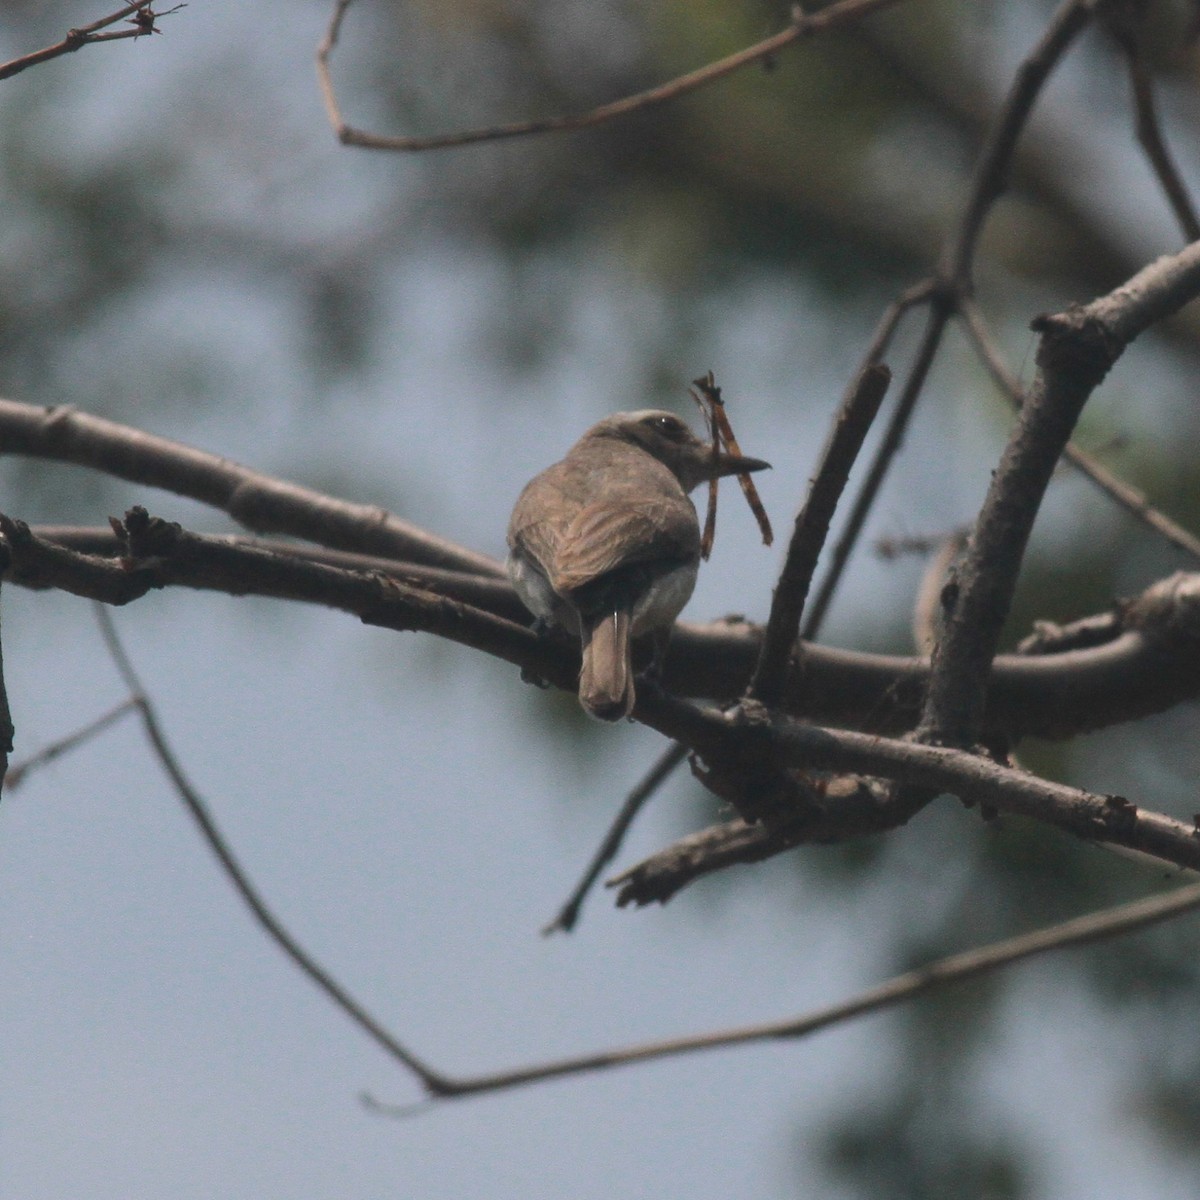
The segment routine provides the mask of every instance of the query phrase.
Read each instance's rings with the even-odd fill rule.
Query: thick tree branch
[[[1123,846],[1177,866],[1200,870],[1200,835],[1196,825],[1140,807],[1120,796],[1100,795],[1043,779],[962,750],[804,724],[758,709],[739,708],[723,714],[654,692],[640,696],[635,715],[645,723],[696,748],[716,779],[716,789],[731,779],[735,785],[757,771],[798,772],[790,795],[781,786],[764,807],[774,823],[808,822],[819,840],[855,836],[854,822],[865,820],[864,832],[903,825],[922,805],[912,809],[903,796],[887,795],[882,816],[870,809],[856,810],[843,822],[835,805],[812,800],[812,786],[802,773],[813,770],[888,779],[935,795],[947,793],[970,803],[1035,819],[1085,839]]]
[[[1063,453],[1064,458],[1129,514],[1174,547],[1200,563],[1200,539],[1151,504],[1143,494],[1113,473],[1073,442],[1068,442]],[[1025,390],[1020,381],[1007,366],[988,328],[978,304],[972,297],[960,302],[960,314],[977,353],[1000,390],[1018,413],[1024,402]]]
[[[1084,404],[1124,349],[1139,333],[1200,294],[1200,241],[1171,256],[1160,258],[1113,292],[1083,307],[1039,319],[1034,328],[1043,333],[1037,357],[1038,371],[992,482],[955,580],[948,586],[946,628],[936,651],[921,731],[925,740],[964,747],[974,743],[983,726],[988,676],[1010,605],[1026,544],[1046,489]]]
[[[6,578],[28,586],[51,587],[121,605],[164,587],[179,586],[300,601],[337,609],[389,628],[428,632],[489,653],[570,691],[577,686],[578,650],[569,640],[538,636],[523,625],[524,612],[506,583],[498,580],[464,600],[445,581],[470,584],[470,577],[397,563],[364,570],[335,565],[344,555],[307,551],[304,556],[244,539],[198,535],[134,509],[121,530],[127,557],[116,559],[84,554],[35,535],[25,524],[0,517],[0,527],[13,559]],[[1103,639],[1061,653],[999,656],[989,692],[986,728],[1015,740],[1027,735],[1058,738],[1163,711],[1200,693],[1200,575],[1179,574],[1120,604],[1107,622]],[[928,660],[805,645],[802,670],[784,694],[784,707],[812,720],[880,732],[904,732],[918,719],[929,672]],[[663,667],[663,685],[676,694],[726,701],[743,693],[759,655],[762,631],[754,625],[721,621],[708,625],[679,624]]]

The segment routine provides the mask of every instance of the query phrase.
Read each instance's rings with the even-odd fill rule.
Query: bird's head
[[[676,476],[685,492],[689,492],[702,482],[730,475],[753,472],[769,468],[770,464],[760,459],[732,455],[722,449],[714,454],[712,445],[699,439],[679,416],[665,410],[640,410],[631,412],[613,414],[589,430],[585,437],[610,438],[637,446],[669,468]]]

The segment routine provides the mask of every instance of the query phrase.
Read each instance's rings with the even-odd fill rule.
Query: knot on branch
[[[138,559],[157,557],[169,557],[176,549],[182,535],[182,528],[178,523],[151,516],[143,506],[134,506],[125,513],[124,523],[112,520],[113,530],[124,544],[129,558]]]
[[[1133,838],[1137,825],[1139,816],[1137,806],[1125,797],[1113,794],[1103,796],[1103,810],[1094,820],[1096,835],[1103,839],[1124,842]]]
[[[761,702],[746,699],[727,715],[727,735],[717,744],[690,758],[691,771],[706,789],[733,807],[748,825],[760,824],[772,830],[788,829],[800,836],[802,831],[824,827],[830,821],[826,778],[785,766],[772,714]]]
[[[1124,349],[1124,342],[1088,308],[1072,304],[1065,311],[1036,316],[1029,327],[1041,336],[1036,358],[1039,368],[1047,374],[1068,378],[1078,387],[1091,391],[1102,381]]]
[[[1127,628],[1137,629],[1158,640],[1165,641],[1182,648],[1200,648],[1200,573],[1180,571],[1156,583],[1135,598],[1121,602],[1119,609],[1123,625]]]

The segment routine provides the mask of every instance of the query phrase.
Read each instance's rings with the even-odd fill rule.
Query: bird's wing
[[[695,511],[687,499],[664,498],[627,502],[597,501],[580,509],[559,538],[550,573],[551,584],[560,595],[567,595],[614,571],[641,563],[651,563],[667,570],[698,555],[699,532]]]
[[[549,578],[572,515],[577,509],[565,487],[567,480],[562,464],[557,464],[535,478],[525,487],[512,513],[507,538],[510,548],[532,558]]]

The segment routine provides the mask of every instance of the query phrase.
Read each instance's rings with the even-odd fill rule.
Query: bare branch
[[[1138,26],[1138,16],[1127,6],[1116,5],[1106,13],[1108,27],[1125,56],[1134,100],[1137,136],[1187,242],[1200,240],[1200,218],[1186,186],[1163,136],[1154,96],[1153,80],[1141,49]]]
[[[379,508],[334,499],[310,489],[260,474],[226,459],[68,407],[46,408],[0,399],[0,446],[3,452],[74,463],[145,485],[162,488],[223,510],[245,527],[256,532],[284,533],[337,549],[382,555],[493,576],[504,576],[503,567],[494,560],[437,537]]]
[[[752,823],[740,818],[710,826],[685,836],[605,883],[616,890],[617,906],[663,904],[685,887],[707,875],[737,865],[756,863],[804,844],[829,844],[896,827],[895,811],[888,806],[886,786],[879,781],[848,775],[812,784],[805,792],[805,807],[792,818]]]
[[[154,14],[150,11],[153,0],[138,0],[86,26],[70,29],[61,42],[0,64],[0,80],[11,77],[29,68],[80,49],[84,46],[100,42],[139,38],[153,32],[159,32],[154,25],[154,19],[165,14]],[[131,29],[100,33],[101,29],[131,16],[135,17]]]
[[[121,561],[82,554],[41,538],[22,523],[0,516],[0,525],[13,561],[7,578],[25,585],[51,587],[112,603],[127,603],[161,587],[181,586],[313,603],[350,613],[369,623],[398,630],[420,630],[489,653],[569,691],[577,687],[578,649],[567,640],[539,636],[521,624],[521,609],[507,585],[496,581],[497,605],[481,594],[468,603],[438,591],[442,574],[395,564],[387,574],[346,568],[226,538],[193,534],[134,509],[121,529],[129,552]],[[1061,653],[999,656],[988,695],[987,730],[1015,740],[1029,733],[1045,738],[1063,737],[1160,712],[1200,692],[1200,577],[1181,573],[1116,607],[1102,640]],[[817,721],[875,731],[909,730],[919,716],[929,673],[928,660],[805,645],[804,680],[789,687],[783,702],[790,711]],[[744,691],[760,652],[761,628],[722,620],[706,626],[680,624],[674,632],[663,670],[663,684],[677,694],[728,701]]]
[[[931,308],[926,329],[883,439],[859,491],[833,555],[829,569],[812,604],[801,634],[806,641],[815,637],[863,527],[903,438],[940,344],[948,319],[972,289],[971,273],[975,249],[987,215],[1003,190],[1017,145],[1033,107],[1049,75],[1073,41],[1087,25],[1099,0],[1069,0],[1060,7],[1043,38],[1018,69],[1016,79],[990,132],[977,163],[964,212],[953,237],[946,244],[935,278],[921,282],[895,305],[885,314],[884,328],[914,303],[929,301]]]
[[[982,727],[988,676],[1011,601],[1027,541],[1047,487],[1084,404],[1129,342],[1150,326],[1200,294],[1200,245],[1198,241],[1175,255],[1160,258],[1111,293],[1086,306],[1039,319],[1035,327],[1042,335],[1037,358],[1038,372],[992,481],[948,598],[946,627],[936,652],[921,729],[923,738],[946,745],[971,746]]]
[[[782,699],[798,634],[801,616],[816,565],[843,489],[892,379],[890,370],[882,363],[871,363],[856,377],[840,405],[806,500],[797,517],[784,565],[776,586],[758,663],[747,696],[772,708]]]
[[[1101,0],[1067,0],[1059,8],[1039,43],[1020,65],[998,118],[992,127],[975,170],[966,207],[955,237],[946,249],[939,275],[959,294],[970,293],[974,254],[985,221],[996,200],[1003,194],[1014,153],[1034,105],[1051,73],[1074,41],[1090,23]]]
[[[464,601],[519,623],[528,622],[528,611],[517,598],[506,576],[477,574],[375,555],[359,554],[285,540],[234,534],[205,534],[202,541],[218,554],[220,547],[241,548],[298,561],[316,563],[344,570],[385,575],[402,583]],[[38,525],[30,529],[34,538],[84,555],[110,559],[125,557],[128,544],[110,527]],[[13,580],[28,588],[57,586],[48,579],[34,573]],[[204,587],[202,581],[186,585]]]
[[[1178,549],[1200,563],[1200,539],[1181,526],[1152,505],[1142,493],[1121,479],[1073,442],[1068,442],[1062,456],[1133,517]],[[989,331],[978,303],[972,298],[965,298],[960,305],[960,314],[978,354],[995,382],[1017,413],[1024,402],[1025,392],[1018,378],[1010,371]]]
[[[179,797],[226,876],[258,924],[291,961],[358,1027],[395,1059],[415,1074],[431,1094],[443,1094],[454,1085],[403,1046],[324,968],[298,942],[264,900],[222,834],[205,801],[189,781],[162,728],[154,708],[120,639],[107,607],[97,603],[95,611],[106,646],[138,710],[151,747]]]
[[[21,784],[30,773],[99,735],[128,713],[136,709],[136,702],[129,698],[113,706],[96,718],[61,738],[51,743],[9,768],[3,779],[3,784],[10,792]]]
[[[932,794],[954,794],[965,802],[1038,820],[1089,841],[1106,842],[1136,850],[1176,866],[1200,869],[1200,840],[1196,826],[1133,804],[1123,797],[1099,795],[1043,779],[968,752],[949,747],[813,726],[745,705],[724,714],[658,693],[641,695],[634,714],[645,723],[693,746],[714,771],[761,769],[764,764],[776,770],[827,771],[889,779]],[[823,841],[830,837],[830,822],[839,820],[835,806],[813,805],[802,776],[796,777],[801,792],[790,814],[772,800],[771,819],[791,821],[809,820]],[[888,797],[886,819],[868,813],[870,832],[905,823],[924,803],[910,809],[904,796]],[[837,836],[854,836],[854,829],[841,828]]]
[[[1034,956],[1126,934],[1185,913],[1200,905],[1200,884],[1194,884],[1163,895],[1129,903],[941,959],[902,974],[840,1002],[788,1019],[628,1046],[594,1054],[551,1061],[506,1072],[457,1078],[446,1097],[479,1094],[533,1083],[664,1058],[763,1041],[796,1039],[894,1006],[941,987],[973,978]],[[386,1106],[372,1100],[372,1107],[381,1112],[408,1115],[412,1106]]]
[[[2,642],[0,644],[0,789],[8,780],[8,769],[9,757],[13,749],[14,727],[11,715],[3,666]]]
[[[798,40],[856,21],[875,11],[893,5],[900,0],[839,0],[810,15],[796,7],[792,23],[785,29],[753,45],[654,88],[600,106],[585,113],[462,130],[427,136],[397,137],[373,134],[347,125],[342,116],[332,81],[329,61],[338,40],[344,19],[352,0],[335,0],[331,20],[316,52],[318,82],[330,124],[341,144],[388,151],[416,152],[545,133],[593,127],[666,102],[700,88],[752,64],[773,58],[782,50]]]
[[[901,445],[914,409],[937,353],[951,311],[946,295],[929,281],[923,281],[892,305],[885,314],[875,340],[878,344],[885,331],[888,339],[902,315],[915,304],[929,302],[930,308],[925,331],[892,414],[833,551],[829,568],[811,605],[800,635],[806,641],[815,638],[888,471]]]
[[[555,918],[542,929],[543,936],[559,931],[570,932],[576,924],[584,901],[605,867],[615,858],[627,832],[643,807],[663,783],[686,758],[689,749],[681,743],[674,743],[662,753],[643,778],[627,797],[604,839],[574,890]]]

